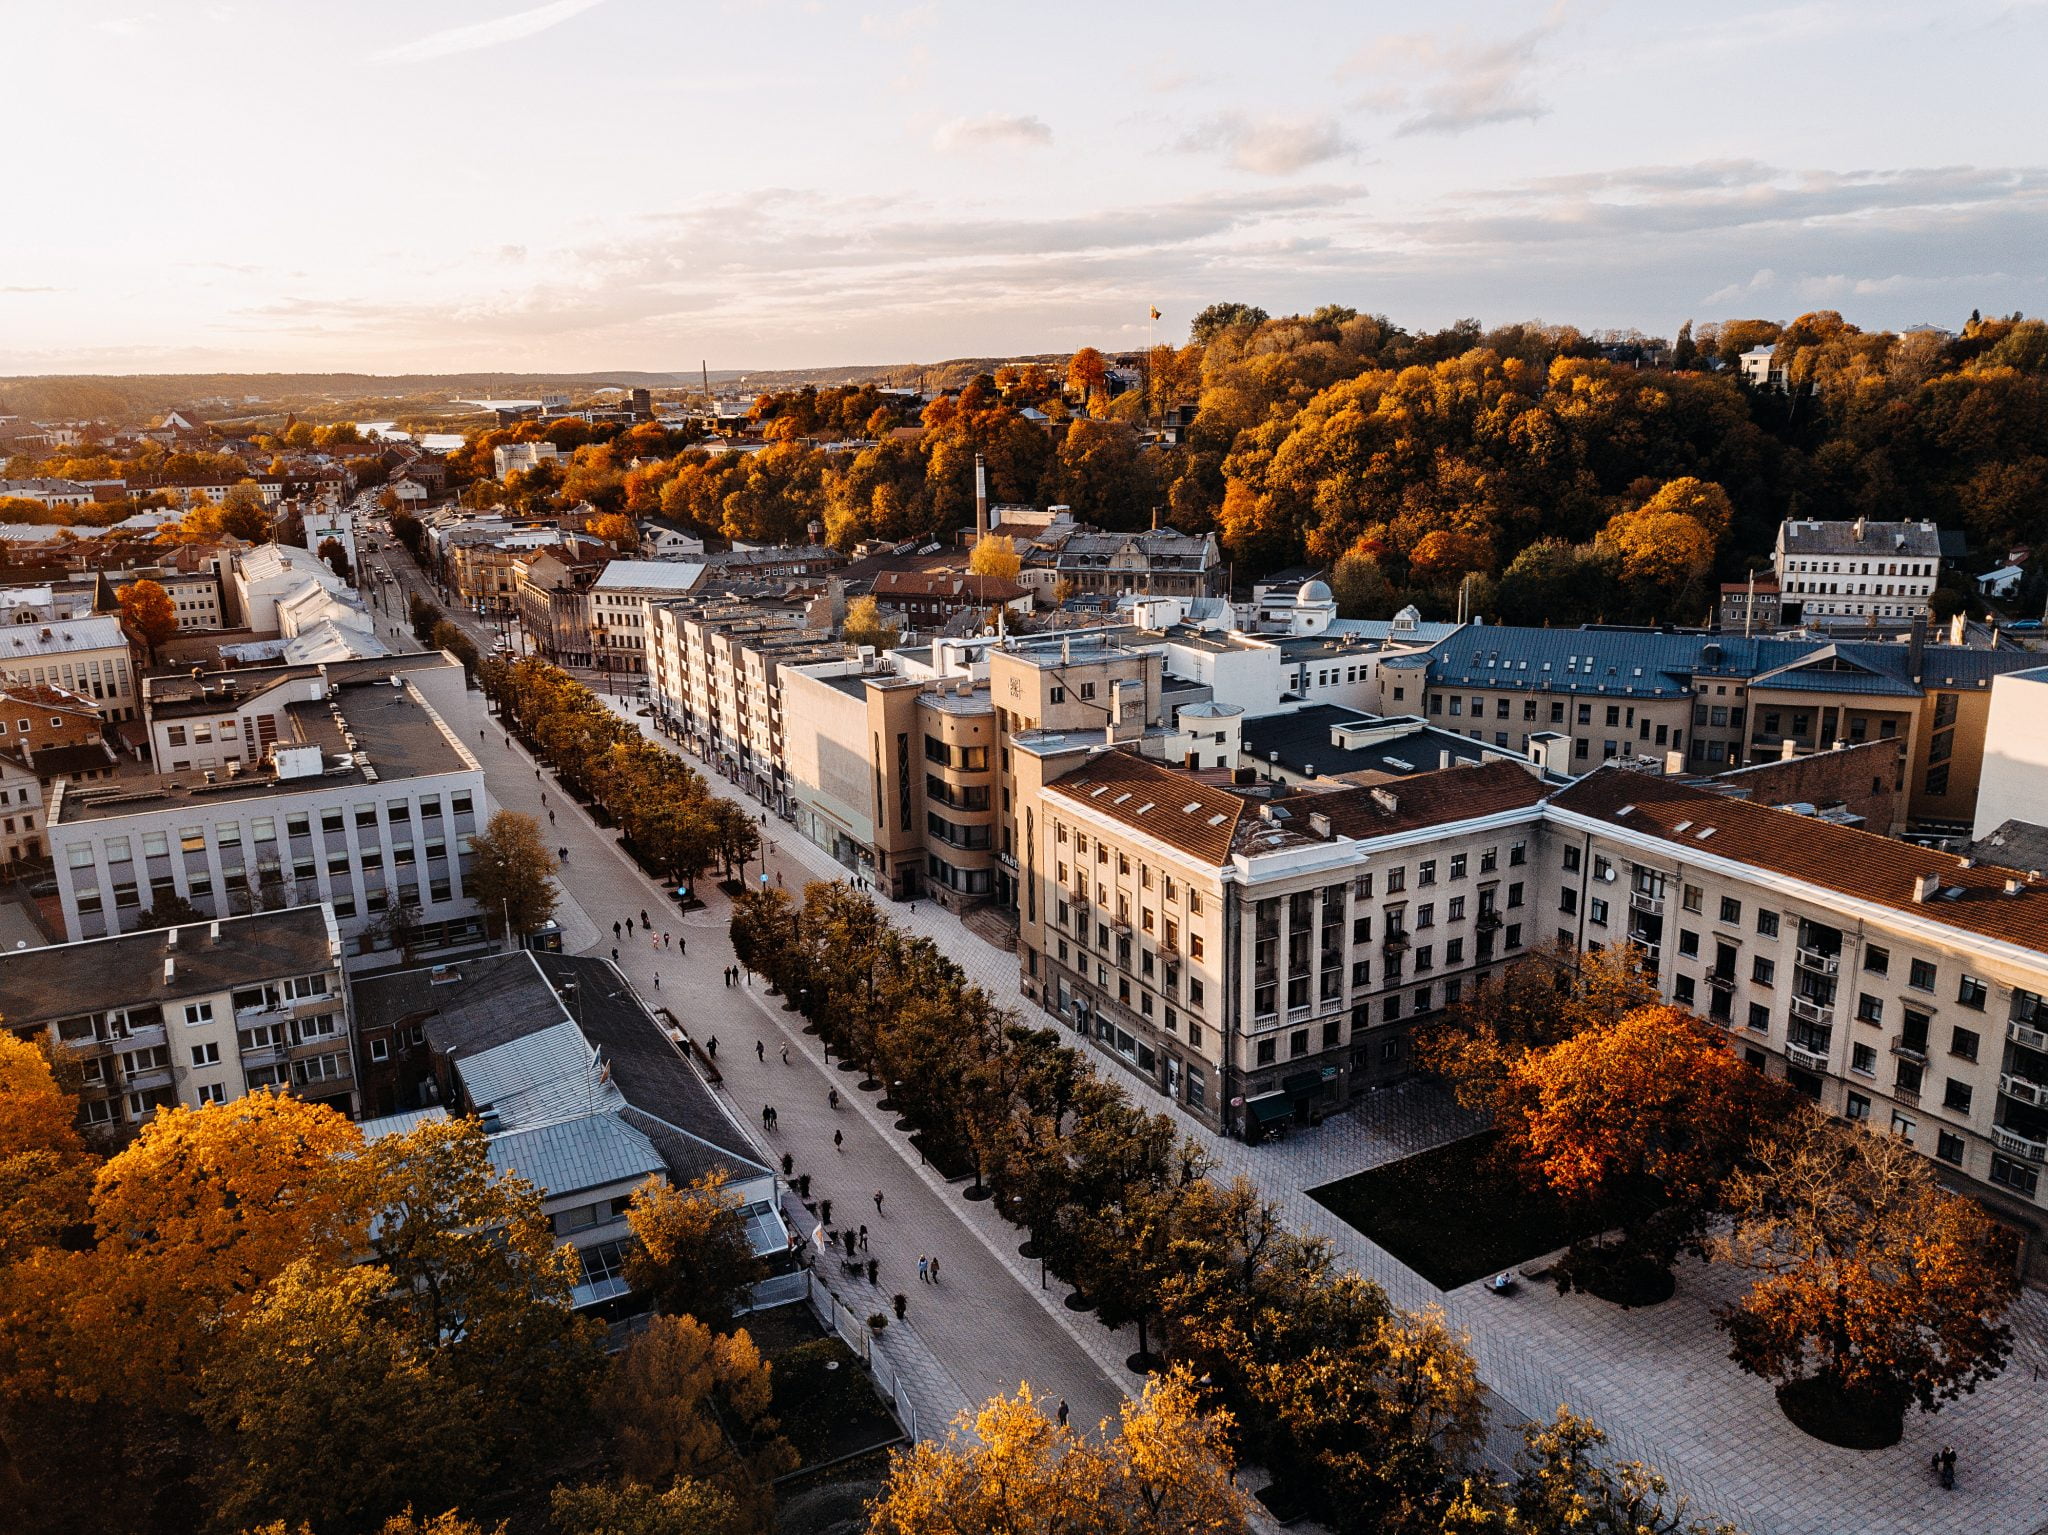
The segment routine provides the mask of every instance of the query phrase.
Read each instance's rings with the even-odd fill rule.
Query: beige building
[[[1409,1029],[1458,1000],[1467,986],[1526,947],[1535,876],[1531,853],[1546,786],[1523,765],[1499,762],[1419,774],[1390,785],[1276,796],[1229,773],[1179,771],[1127,751],[1101,750],[1042,789],[1031,808],[1035,832],[1019,935],[1025,988],[1044,1006],[1160,1092],[1216,1127],[1256,1139],[1288,1121],[1307,1121],[1348,1100],[1357,1087],[1407,1071]]]
[[[648,671],[648,637],[652,623],[650,608],[656,604],[684,597],[703,584],[705,565],[678,561],[611,560],[589,588],[593,663],[607,672],[640,675]]]
[[[341,973],[341,942],[332,913],[324,904],[308,906],[0,954],[0,1010],[8,1028],[28,1039],[53,1029],[82,1070],[81,1115],[84,1125],[129,1135],[160,1108],[227,1102],[261,1089],[291,1092],[355,1115],[357,1107],[350,1009]]]
[[[2048,881],[1639,774],[1609,771],[1557,793],[1545,810],[1540,924],[1531,937],[1589,947],[1629,942],[1653,965],[1665,996],[1725,1026],[1748,1060],[1790,1082],[1834,1114],[1899,1133],[2027,1237],[2033,1271],[2044,1275],[2042,1173],[2048,1150],[2048,915]]]
[[[58,686],[95,701],[105,719],[117,722],[137,718],[138,699],[131,648],[118,617],[94,616],[40,623],[13,623],[0,628],[0,678],[19,684]]]

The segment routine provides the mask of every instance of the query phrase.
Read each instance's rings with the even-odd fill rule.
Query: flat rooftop
[[[323,668],[317,663],[244,667],[194,676],[187,674],[155,675],[142,678],[142,695],[151,718],[177,718],[192,715],[211,715],[257,696],[275,686],[296,679],[317,677]],[[330,684],[337,687],[356,681],[386,679],[391,675],[448,666],[448,659],[439,651],[424,651],[324,664]]]
[[[154,1002],[161,1004],[262,982],[332,969],[338,962],[335,928],[325,905],[309,905],[157,930],[148,930],[0,954],[0,1012],[9,1027]],[[165,975],[166,959],[172,960],[170,980]]]
[[[1296,775],[1323,777],[1364,774],[1399,778],[1445,766],[1444,753],[1454,762],[1479,762],[1510,754],[1457,734],[1428,726],[1423,720],[1402,716],[1377,716],[1334,705],[1313,705],[1292,712],[1245,718],[1242,729],[1242,754],[1260,768],[1277,765]],[[1342,744],[1333,733],[1341,730],[1352,735],[1355,744]]]
[[[207,783],[203,771],[192,770],[124,783],[103,790],[67,788],[54,802],[51,819],[63,825],[142,814],[167,809],[280,797],[344,785],[384,784],[472,769],[475,761],[438,718],[412,691],[383,682],[358,681],[336,686],[331,682],[326,700],[286,704],[281,714],[289,735],[281,734],[279,744],[317,746],[326,765],[321,774],[282,779],[265,767]]]

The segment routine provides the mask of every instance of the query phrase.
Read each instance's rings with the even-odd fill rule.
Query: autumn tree
[[[741,1507],[743,1518],[735,1529],[763,1528],[771,1510],[767,1487],[774,1477],[794,1468],[795,1457],[770,1416],[773,1371],[745,1332],[718,1334],[688,1316],[656,1316],[617,1359],[599,1396],[599,1408],[612,1433],[619,1464],[629,1484],[667,1488],[681,1480],[709,1484]]]
[[[219,508],[219,525],[222,532],[251,543],[261,543],[269,538],[271,523],[271,512],[262,490],[253,480],[245,478],[228,487]]]
[[[1735,1057],[1723,1034],[1679,1007],[1658,1005],[1633,1009],[1612,1022],[1599,1022],[1547,1048],[1529,1050],[1511,1064],[1497,1110],[1501,1153],[1514,1160],[1526,1182],[1583,1209],[1619,1210],[1619,1239],[1589,1238],[1575,1244],[1563,1266],[1566,1278],[1624,1305],[1661,1299],[1671,1292],[1670,1270],[1682,1245],[1696,1241],[1760,1124],[1768,1124],[1788,1108],[1784,1088]]]
[[[1027,1383],[1013,1397],[993,1397],[970,1420],[965,1413],[943,1443],[923,1442],[892,1455],[889,1478],[869,1515],[873,1535],[1236,1535],[1247,1528],[1248,1501],[1232,1482],[1228,1414],[1203,1415],[1191,1377],[1179,1370],[1148,1383],[1140,1401],[1125,1403],[1116,1432],[1093,1444],[1052,1421]]]
[[[490,922],[523,937],[551,919],[559,900],[553,879],[558,867],[553,854],[544,846],[535,818],[503,809],[493,815],[484,832],[473,837],[474,866],[465,883]]]
[[[219,1357],[202,1378],[200,1408],[218,1453],[211,1458],[207,1477],[218,1527],[234,1531],[262,1518],[307,1522],[319,1529],[355,1528],[393,1509],[467,1495],[491,1468],[492,1445],[481,1420],[493,1405],[455,1388],[413,1336],[381,1315],[394,1283],[391,1272],[375,1264],[338,1268],[303,1260],[278,1275],[224,1341]]]
[[[634,1191],[626,1216],[638,1244],[628,1255],[627,1277],[635,1290],[651,1296],[658,1310],[668,1315],[692,1317],[714,1328],[725,1328],[766,1270],[751,1248],[737,1193],[728,1190],[726,1174],[721,1170],[703,1174],[684,1189],[654,1178]]]
[[[978,541],[970,556],[969,570],[974,574],[1014,583],[1021,570],[1022,562],[1012,539],[1007,536],[992,534]]]
[[[1417,1065],[1450,1081],[1460,1103],[1473,1111],[1494,1116],[1500,1109],[1512,1069],[1526,1052],[1551,1047],[1597,1025],[1614,1022],[1637,1008],[1655,1006],[1661,999],[1654,981],[1629,946],[1619,945],[1598,951],[1576,951],[1566,947],[1538,948],[1508,967],[1499,978],[1473,987],[1442,1022],[1416,1036]]]
[[[1070,357],[1066,373],[1066,389],[1086,401],[1102,391],[1106,384],[1108,365],[1102,353],[1095,348],[1083,346]]]
[[[177,634],[178,620],[175,605],[164,587],[156,581],[146,578],[121,585],[116,592],[124,627],[143,644],[151,664],[155,663],[159,648]]]
[[[729,1535],[744,1528],[744,1515],[739,1503],[725,1490],[704,1481],[682,1478],[661,1489],[630,1481],[618,1485],[596,1484],[555,1488],[549,1508],[560,1535]]]
[[[1604,1452],[1608,1436],[1589,1420],[1560,1407],[1552,1420],[1526,1423],[1512,1478],[1504,1483],[1479,1475],[1468,1477],[1440,1524],[1441,1535],[1741,1535],[1732,1525],[1691,1518],[1689,1500],[1673,1495],[1663,1477],[1639,1461],[1616,1461]]]
[[[878,652],[894,648],[900,636],[899,628],[881,617],[877,601],[871,594],[853,598],[848,605],[841,629],[841,638],[850,646],[873,646]]]
[[[1735,1224],[1710,1248],[1715,1258],[1759,1275],[1751,1291],[1717,1315],[1738,1365],[1778,1384],[1779,1403],[1798,1426],[1830,1442],[1866,1448],[1897,1441],[1908,1405],[1931,1413],[2001,1372],[2010,1354],[2014,1334],[2002,1320],[2016,1290],[2011,1239],[1975,1202],[1942,1189],[1926,1159],[1905,1140],[1810,1114],[1753,1146],[1753,1163],[1728,1179],[1725,1198]]]
[[[1206,306],[1192,320],[1190,330],[1192,342],[1198,346],[1207,345],[1221,332],[1232,327],[1257,327],[1270,317],[1263,308],[1238,302],[1220,301]]]
[[[631,517],[615,512],[599,516],[590,522],[588,530],[591,535],[608,543],[621,552],[637,548],[639,541],[638,525]]]
[[[84,1219],[95,1162],[76,1130],[78,1098],[61,1086],[45,1049],[0,1029],[0,1272],[36,1249],[53,1245],[66,1229]],[[48,1049],[62,1049],[51,1035]]]

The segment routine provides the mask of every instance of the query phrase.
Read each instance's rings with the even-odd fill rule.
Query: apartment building
[[[241,625],[258,634],[280,633],[279,604],[314,587],[345,601],[353,601],[348,583],[313,552],[292,545],[265,544],[234,557],[229,578]]]
[[[104,718],[117,723],[137,718],[138,700],[131,647],[118,617],[94,616],[41,623],[14,623],[0,628],[0,678],[12,684],[59,687],[96,702]]]
[[[0,753],[0,867],[17,868],[21,865],[39,863],[45,855],[43,821],[45,791],[38,772],[7,753]]]
[[[1801,605],[1803,621],[1811,623],[1850,619],[1905,623],[1925,616],[1942,568],[1940,532],[1933,522],[1873,522],[1861,517],[1852,521],[1786,520],[1779,526],[1772,563],[1784,600]]]
[[[1124,750],[1097,750],[1041,790],[1031,808],[1034,837],[1022,875],[1030,894],[1020,910],[1020,952],[1026,993],[1156,1091],[1216,1128],[1256,1139],[1286,1121],[1306,1121],[1347,1101],[1358,1087],[1408,1071],[1408,1032],[1530,941],[1535,876],[1531,855],[1546,785],[1524,765],[1497,762],[1418,774],[1397,783],[1300,795],[1276,794],[1240,773],[1188,773]]]
[[[66,931],[74,941],[135,930],[145,911],[172,894],[200,912],[224,919],[272,904],[327,903],[356,955],[384,957],[402,947],[435,949],[479,939],[483,923],[465,889],[469,839],[489,813],[482,768],[417,684],[404,674],[311,669],[281,681],[263,696],[277,735],[246,760],[227,763],[217,774],[193,769],[89,790],[61,784],[51,800],[47,829]],[[197,702],[241,726],[230,701],[216,696]],[[170,752],[177,722],[161,714],[153,720]]]
[[[790,668],[844,657],[845,647],[823,631],[809,628],[802,611],[707,599],[645,604],[649,707],[660,728],[777,814],[790,815],[788,755],[796,746],[785,743],[783,677]]]
[[[62,687],[0,681],[0,752],[32,754],[55,748],[97,744],[101,741],[103,724],[99,709],[92,700]]]
[[[1587,947],[1630,943],[1654,970],[1664,996],[1723,1025],[1747,1060],[1787,1080],[1833,1114],[1899,1133],[2028,1238],[2034,1274],[2044,1278],[2042,1175],[2048,1152],[2048,880],[1636,773],[1608,769],[1555,794],[1544,812],[1539,903],[1530,938]]]
[[[1837,743],[1897,738],[1906,748],[1905,822],[1926,826],[1969,826],[1977,794],[1993,678],[2034,665],[2037,659],[2018,650],[1927,644],[1919,628],[1903,641],[1828,642],[1794,637],[1720,635],[1590,627],[1574,631],[1474,625],[1423,650],[1381,657],[1379,714],[1419,713],[1431,724],[1521,752],[1538,733],[1555,733],[1570,742],[1561,769],[1583,774],[1605,761],[1678,756],[1695,772],[1829,750]]]
[[[584,667],[592,665],[592,622],[589,589],[608,561],[608,546],[572,539],[560,546],[527,551],[514,560],[514,610],[529,641],[542,656],[563,666]]]
[[[290,1092],[354,1115],[358,1109],[349,1000],[341,980],[341,938],[330,909],[317,904],[0,954],[0,1014],[13,1032],[31,1040],[52,1029],[82,1070],[81,1123],[121,1137],[132,1133],[160,1108],[227,1102],[259,1090]]]
[[[702,563],[674,561],[611,560],[589,588],[592,654],[598,667],[609,672],[643,676],[648,669],[649,604],[682,598],[703,585],[706,567]]]

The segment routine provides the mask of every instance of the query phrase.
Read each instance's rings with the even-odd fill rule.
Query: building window
[[[1735,898],[1723,896],[1720,901],[1719,919],[1723,924],[1740,925],[1742,911],[1741,902]]]
[[[1767,1004],[1753,1002],[1748,1005],[1747,1025],[1750,1030],[1761,1033],[1768,1033],[1771,1026],[1771,1014]]]
[[[1966,1115],[1970,1112],[1973,1096],[1973,1090],[1970,1084],[1951,1078],[1945,1080],[1944,1099],[1944,1109]]]
[[[1938,1132],[1935,1155],[1940,1160],[1960,1167],[1965,1160],[1965,1142],[1961,1136],[1945,1129]]]
[[[1960,1004],[1978,1011],[1984,1010],[1987,994],[1987,989],[1983,980],[1965,973],[1960,979],[1957,999]]]
[[[1851,1070],[1856,1073],[1868,1077],[1874,1078],[1876,1073],[1876,1051],[1873,1045],[1860,1043],[1852,1045],[1851,1058]]]
[[[1925,960],[1915,959],[1911,961],[1909,984],[1915,989],[1931,992],[1935,989],[1937,981],[1937,969],[1933,963]]]
[[[1757,914],[1757,931],[1761,937],[1778,937],[1780,929],[1779,915],[1776,911],[1760,910]]]
[[[1702,887],[1690,884],[1684,884],[1682,890],[1681,906],[1684,911],[1697,914],[1703,912],[1703,901],[1704,893]]]
[[[1979,1036],[1975,1031],[1960,1027],[1952,1028],[1950,1052],[1953,1056],[1973,1062],[1978,1059],[1980,1041]]]
[[[1865,1095],[1852,1091],[1847,1094],[1845,1112],[1845,1117],[1854,1122],[1867,1122],[1870,1114],[1871,1100]]]
[[[1868,972],[1882,976],[1888,974],[1889,956],[1888,950],[1881,947],[1871,946],[1865,949],[1863,959],[1863,968]]]

